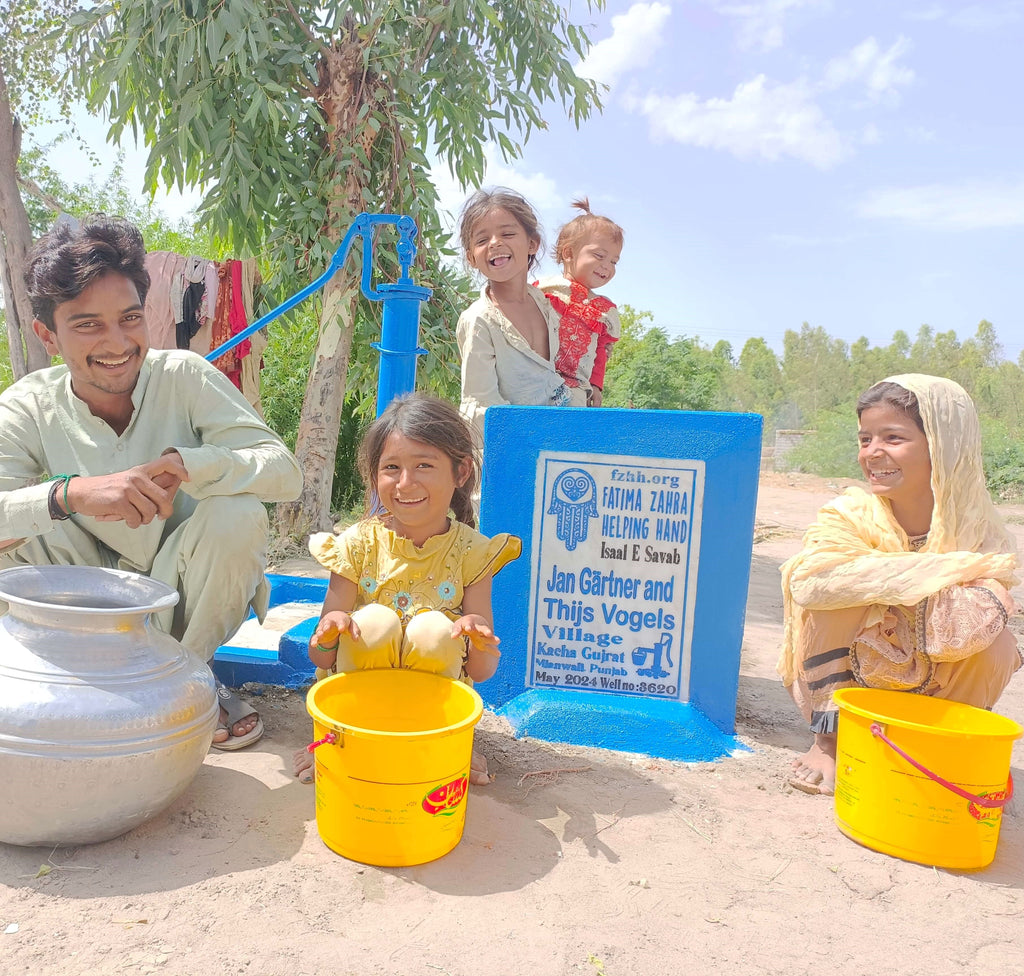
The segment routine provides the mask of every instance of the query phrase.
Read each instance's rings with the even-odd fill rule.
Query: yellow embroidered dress
[[[521,540],[505,532],[489,538],[452,518],[447,532],[430,538],[419,548],[410,540],[395,534],[376,516],[352,525],[339,535],[317,533],[310,537],[309,551],[324,567],[356,584],[358,591],[355,609],[374,602],[392,608],[405,624],[416,613],[426,610],[440,610],[454,621],[461,616],[464,588],[499,570],[520,555]]]

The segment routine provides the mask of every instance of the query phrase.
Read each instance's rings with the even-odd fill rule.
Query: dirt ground
[[[485,973],[539,976],[660,976],[685,973],[774,974],[1024,974],[1024,803],[1015,800],[1004,820],[997,858],[989,870],[969,875],[900,861],[856,845],[834,827],[831,800],[795,792],[785,784],[788,764],[810,741],[773,670],[782,628],[777,567],[797,548],[802,529],[840,485],[812,477],[771,475],[762,478],[738,699],[737,732],[750,751],[712,764],[689,764],[513,739],[500,719],[486,714],[477,736],[497,776],[492,786],[471,791],[464,840],[449,856],[421,867],[385,870],[349,862],[326,848],[316,833],[313,790],[291,778],[290,754],[310,736],[302,697],[270,688],[258,699],[268,732],[256,747],[235,753],[211,753],[193,785],[170,809],[139,829],[102,845],[54,850],[0,846],[0,974],[166,974],[170,976],[334,976],[474,976]],[[997,710],[1024,723],[1024,677],[1016,676]],[[1024,549],[1024,509],[1006,510]],[[1016,745],[1013,774],[1024,785],[1024,746]],[[541,770],[588,766],[587,771],[530,776]]]

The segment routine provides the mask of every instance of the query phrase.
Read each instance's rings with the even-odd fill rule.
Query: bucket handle
[[[338,741],[338,735],[333,732],[328,732],[324,737],[311,743],[306,746],[306,750],[308,753],[312,753],[320,746],[326,744],[333,744]]]
[[[880,739],[916,769],[926,775],[928,778],[979,807],[989,809],[1001,809],[1013,797],[1013,781],[1012,774],[1009,775],[1007,788],[1004,796],[982,797],[973,794],[952,783],[930,770],[910,756],[887,737],[882,726],[877,722],[871,724],[870,729],[872,735]]]

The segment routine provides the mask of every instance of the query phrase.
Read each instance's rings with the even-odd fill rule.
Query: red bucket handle
[[[1007,789],[1000,792],[1004,795],[988,797],[977,796],[967,791],[938,775],[914,759],[901,749],[884,734],[883,727],[878,723],[872,723],[870,727],[871,734],[880,739],[916,769],[926,775],[928,778],[979,807],[989,809],[1000,809],[1013,798],[1013,781],[1012,774],[1009,775]]]

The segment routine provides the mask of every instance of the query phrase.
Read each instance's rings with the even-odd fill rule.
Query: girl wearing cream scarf
[[[831,793],[834,787],[837,711],[831,697],[834,690],[857,685],[922,693],[990,709],[1022,661],[1006,621],[1017,610],[1007,591],[1017,582],[1015,544],[1004,528],[985,488],[977,413],[968,394],[954,381],[916,373],[891,377],[872,387],[858,400],[860,463],[869,488],[851,488],[820,510],[817,520],[805,535],[802,551],[781,566],[786,634],[778,670],[816,736],[814,746],[796,762],[790,784],[808,792]]]

